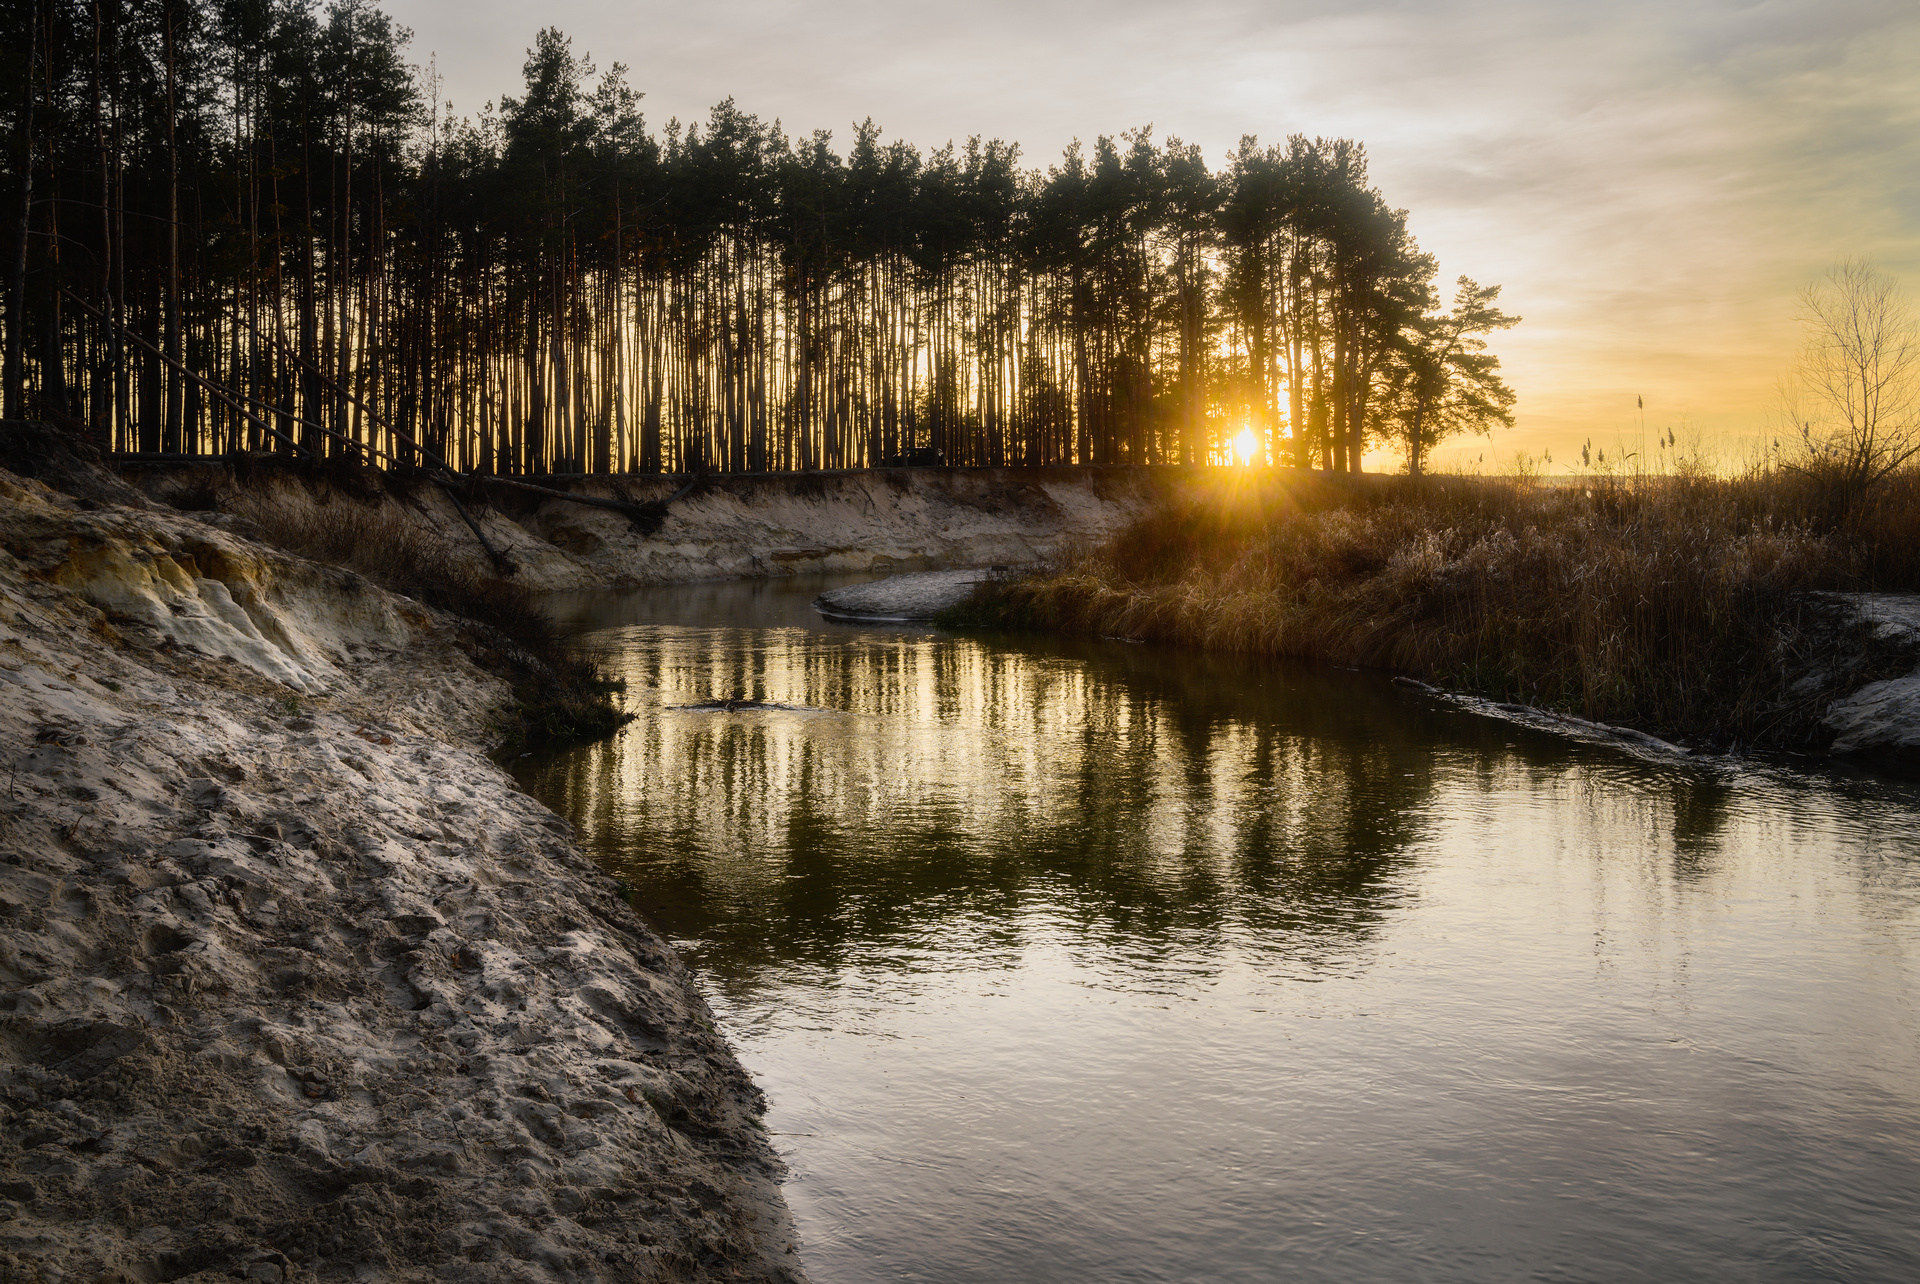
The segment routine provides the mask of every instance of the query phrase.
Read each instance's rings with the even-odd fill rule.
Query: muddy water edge
[[[821,621],[806,605],[830,580],[680,586],[555,603],[581,644],[624,676],[635,721],[615,741],[520,767],[523,784],[575,822],[584,843],[688,962],[746,1066],[765,1090],[809,1273],[819,1281],[1714,1279],[1920,1278],[1920,800],[1912,784],[1743,763],[1660,765],[1446,709],[1370,674],[1129,646],[952,636],[918,626],[854,627]]]

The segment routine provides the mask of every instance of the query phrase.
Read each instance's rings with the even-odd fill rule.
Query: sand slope
[[[188,517],[110,507],[91,510],[0,472],[0,1056],[0,1280],[580,1280],[798,1278],[774,1157],[756,1118],[760,1102],[679,964],[572,844],[566,824],[525,796],[479,751],[505,686],[472,663],[465,627],[346,573],[285,557]]]

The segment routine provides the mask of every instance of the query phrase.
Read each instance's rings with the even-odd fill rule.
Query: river
[[[1915,1280],[1920,1269],[1920,793],[1907,784],[1757,764],[1663,766],[1440,707],[1373,674],[1097,641],[985,638],[824,623],[807,606],[827,580],[681,586],[557,603],[582,644],[625,678],[635,721],[615,741],[521,768],[524,783],[566,816],[688,962],[770,1105],[767,1124],[792,1170],[785,1189],[816,1284],[1084,1281]]]

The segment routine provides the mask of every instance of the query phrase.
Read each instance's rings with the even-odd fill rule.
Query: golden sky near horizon
[[[1268,3],[992,0],[965,6],[860,0],[717,0],[698,6],[554,0],[534,8],[501,0],[390,0],[385,7],[414,31],[413,60],[434,60],[459,113],[518,87],[524,52],[539,25],[557,25],[600,62],[625,61],[652,126],[699,117],[725,96],[796,134],[827,127],[842,141],[868,115],[890,135],[931,147],[975,133],[1020,142],[1025,164],[1045,166],[1071,141],[1142,125],[1201,144],[1216,165],[1243,133],[1276,142],[1292,132],[1357,138],[1368,146],[1374,180],[1440,262],[1444,281],[1463,274],[1504,286],[1502,306],[1526,319],[1494,344],[1519,397],[1517,426],[1447,453],[1504,467],[1519,452],[1552,455],[1558,472],[1588,438],[1613,451],[1645,435],[1669,426],[1731,462],[1772,434],[1780,379],[1798,351],[1797,292],[1838,259],[1863,256],[1920,287],[1920,4],[1910,0],[1714,0],[1599,4],[1545,0]]]

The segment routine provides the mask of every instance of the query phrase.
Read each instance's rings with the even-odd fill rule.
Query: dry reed
[[[1803,743],[1816,734],[1817,711],[1839,686],[1877,676],[1863,636],[1835,644],[1845,628],[1812,592],[1920,587],[1920,480],[1908,475],[1838,506],[1816,478],[1771,471],[1741,478],[1613,477],[1566,485],[1455,478],[1345,478],[1311,474],[1229,475],[1196,483],[1107,544],[1046,574],[994,588],[968,608],[965,622],[1144,638],[1216,649],[1315,658],[1399,671],[1457,689],[1724,746]]]

